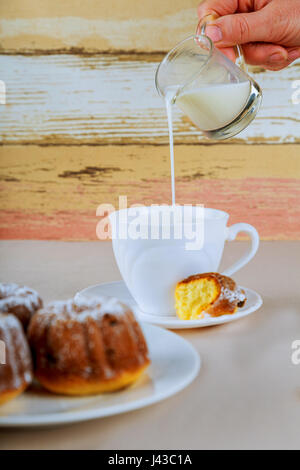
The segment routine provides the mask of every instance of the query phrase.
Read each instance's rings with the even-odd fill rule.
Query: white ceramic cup
[[[202,232],[199,238],[201,243],[197,249],[187,249],[188,244],[192,241],[190,233],[185,233],[179,238],[173,232],[169,238],[163,239],[164,221],[160,220],[152,232],[153,222],[150,216],[154,212],[164,213],[172,210],[172,206],[149,207],[131,208],[113,212],[109,216],[112,234],[113,247],[115,258],[122,276],[131,294],[142,311],[146,313],[160,316],[171,315],[175,314],[174,299],[174,292],[177,282],[191,275],[206,272],[217,272],[221,261],[225,240],[233,241],[239,232],[245,232],[250,236],[251,242],[250,250],[231,266],[222,273],[230,276],[248,263],[256,254],[259,244],[259,235],[254,227],[245,223],[239,223],[226,227],[229,215],[223,211],[194,206],[192,215],[189,221],[185,220],[185,227],[189,225],[195,230]],[[183,211],[184,206],[175,206],[177,211]],[[149,235],[145,239],[145,232],[141,229],[146,229]],[[171,229],[175,228],[175,223],[171,221]],[[196,225],[196,220],[200,220],[200,224]]]

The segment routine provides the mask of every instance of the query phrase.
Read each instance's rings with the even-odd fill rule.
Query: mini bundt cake
[[[21,322],[26,332],[27,327],[32,316],[43,304],[41,299],[36,291],[28,287],[24,286],[20,286],[14,283],[0,283],[0,312],[5,313],[9,313],[15,315]]]
[[[21,324],[19,320],[13,315],[0,313],[0,399],[0,405],[12,399],[22,393],[32,381],[32,365],[30,349]]]
[[[130,309],[115,298],[98,297],[90,300],[73,300],[52,302],[34,315],[29,326],[28,333],[29,340],[32,350],[36,377],[43,386],[51,392],[70,395],[87,395],[113,391],[126,387],[136,380],[150,363],[146,342],[142,331]]]
[[[246,300],[245,292],[237,286],[234,280],[229,277],[216,273],[212,272],[197,275],[193,275],[179,282],[176,287],[175,292],[175,306],[178,317],[184,320],[194,320],[203,318],[205,313],[213,317],[235,313],[237,309],[245,304]]]

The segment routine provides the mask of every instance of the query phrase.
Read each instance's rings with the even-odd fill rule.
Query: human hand
[[[234,61],[235,55],[231,46],[238,44],[243,45],[243,51],[247,64],[258,65],[270,70],[279,70],[284,68],[295,60],[300,57],[300,0],[206,0],[198,6],[198,15],[200,19],[209,14],[221,17],[209,22],[206,28],[206,33],[223,52]]]

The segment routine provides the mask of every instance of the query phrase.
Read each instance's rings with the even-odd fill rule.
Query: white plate
[[[116,281],[118,282],[105,283],[89,287],[77,293],[75,297],[84,298],[94,297],[98,295],[104,295],[116,297],[131,307],[139,319],[141,321],[158,325],[166,328],[177,329],[183,329],[204,327],[223,324],[237,320],[246,316],[254,312],[260,308],[262,304],[262,299],[260,295],[253,290],[243,287],[247,298],[245,305],[232,315],[224,315],[217,317],[208,317],[197,320],[181,320],[176,315],[172,316],[157,316],[143,313],[138,307],[123,281]]]
[[[160,401],[173,395],[189,385],[197,375],[200,368],[200,358],[195,349],[185,340],[176,334],[154,326],[146,324],[142,325],[149,349],[152,364],[144,375],[137,383],[123,391],[89,397],[69,397],[54,395],[40,389],[27,391],[16,399],[0,407],[0,427],[39,426],[63,424],[110,416],[141,408]]]

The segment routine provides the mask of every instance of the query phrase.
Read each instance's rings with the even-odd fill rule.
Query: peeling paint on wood
[[[0,56],[1,79],[6,82],[7,92],[7,104],[1,106],[0,134],[2,143],[66,144],[129,144],[139,143],[164,144],[168,143],[167,126],[164,104],[154,88],[154,76],[157,63],[141,60],[119,60],[118,56],[88,57],[59,55],[34,57],[14,56]],[[292,82],[298,78],[300,68],[295,66],[278,73],[270,72],[256,73],[255,77],[264,90],[264,102],[259,115],[249,127],[231,142],[266,143],[300,142],[300,105],[292,105]],[[182,143],[208,142],[180,111],[176,110],[174,117],[175,142]]]
[[[14,0],[0,4],[0,52],[0,79],[7,83],[7,104],[0,106],[0,215],[0,239],[96,240],[96,209],[100,203],[113,203],[117,208],[119,195],[128,195],[128,203],[170,203],[171,196],[167,125],[164,107],[154,88],[154,72],[164,53],[180,40],[194,32],[197,21],[196,9],[198,2],[183,0],[140,2],[136,0],[85,0],[66,0],[62,2],[25,0]],[[234,139],[217,145],[206,140],[179,111],[175,111],[175,158],[177,201],[181,203],[200,203],[228,211],[231,215],[230,223],[245,221],[255,225],[264,239],[282,240],[300,239],[300,161],[299,154],[300,130],[300,105],[292,105],[293,82],[299,79],[299,63],[281,72],[266,72],[257,67],[250,69],[264,90],[264,102],[258,117],[248,129]]]
[[[251,223],[257,228],[262,239],[281,240],[300,240],[300,199],[299,180],[287,179],[259,179],[251,178],[246,182],[242,180],[201,180],[201,184],[197,182],[177,182],[177,200],[182,203],[205,203],[205,206],[224,210],[230,213],[230,223],[243,222]],[[80,211],[76,207],[72,210],[66,210],[52,211],[45,207],[45,212],[41,212],[22,210],[2,210],[0,214],[0,239],[34,239],[57,240],[96,240],[96,226],[99,220],[92,209],[93,204],[90,204],[91,209],[87,211]],[[146,186],[141,182],[127,184],[130,189],[128,193],[129,203],[162,203],[169,202],[169,180],[162,179],[148,181]],[[140,196],[137,202],[136,196],[137,192]],[[159,195],[157,190],[158,186],[160,190]]]
[[[0,191],[1,203],[0,238],[66,239],[96,239],[96,210],[99,204],[108,203],[118,207],[118,195],[127,195],[129,204],[138,203],[171,203],[168,148],[163,146],[132,146],[70,147],[6,146],[0,148]],[[263,239],[300,239],[300,170],[299,145],[251,145],[221,145],[208,147],[200,145],[182,145],[175,148],[177,203],[203,203],[208,206],[226,210],[231,214],[231,223],[245,221],[256,225]]]
[[[36,2],[32,0],[28,8],[15,8],[9,13],[6,5],[0,6],[1,50],[15,52],[33,52],[37,49],[46,51],[59,49],[80,48],[86,52],[111,51],[121,50],[126,51],[167,51],[177,42],[195,32],[197,24],[197,3],[192,0],[161,1],[141,2],[137,0],[111,2],[105,1],[97,2],[93,1],[90,9],[85,3],[74,7],[69,1],[67,5],[57,7],[53,1],[46,9],[42,2]],[[58,3],[65,4],[65,0]]]

